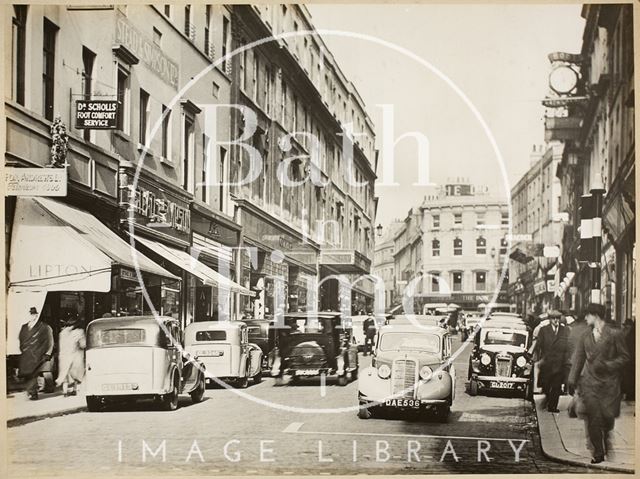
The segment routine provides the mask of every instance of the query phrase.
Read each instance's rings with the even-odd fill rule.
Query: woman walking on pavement
[[[579,340],[573,355],[568,383],[570,395],[576,393],[581,406],[577,408],[579,414],[585,418],[587,432],[593,455],[592,464],[603,462],[609,449],[610,434],[614,427],[615,418],[619,416],[621,399],[621,377],[623,368],[630,360],[622,333],[605,322],[605,307],[598,304],[591,304],[586,307],[585,316],[586,322],[591,327]]]
[[[84,379],[85,365],[84,349],[86,348],[86,339],[84,331],[82,328],[82,323],[77,317],[69,317],[63,328],[59,334],[59,374],[56,383],[58,386],[62,384],[64,396],[75,395],[77,392],[77,385]]]

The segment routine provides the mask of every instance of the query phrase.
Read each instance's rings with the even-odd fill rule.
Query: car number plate
[[[134,383],[110,383],[106,384],[102,384],[102,391],[116,391],[133,390],[138,389],[138,385]]]
[[[224,351],[210,350],[204,350],[200,351],[196,351],[196,356],[203,357],[220,357],[224,355]]]
[[[420,400],[416,399],[392,399],[385,401],[385,406],[402,407],[420,407]]]
[[[514,383],[502,381],[491,381],[491,386],[492,388],[505,389],[512,389],[514,385]]]
[[[319,375],[319,373],[320,373],[318,369],[311,369],[307,370],[299,370],[295,371],[295,375],[300,376],[310,376]]]

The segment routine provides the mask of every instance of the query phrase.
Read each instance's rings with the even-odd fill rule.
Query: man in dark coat
[[[540,369],[543,391],[546,397],[547,405],[548,412],[560,412],[557,408],[563,382],[565,378],[566,364],[566,359],[568,344],[568,329],[565,325],[560,323],[561,312],[556,311],[550,311],[548,315],[550,323],[540,329],[536,343],[536,348],[539,354]]]
[[[39,320],[39,313],[35,307],[31,307],[29,312],[30,316],[30,320],[22,326],[19,335],[19,339],[21,354],[19,364],[20,375],[26,379],[25,386],[28,397],[33,400],[38,398],[38,387],[37,380],[40,369],[44,362],[50,360],[53,350],[54,345],[53,334],[51,327],[45,323]]]
[[[604,461],[609,445],[609,435],[615,424],[615,418],[619,416],[622,396],[621,385],[621,377],[624,367],[629,363],[630,359],[622,332],[605,323],[605,307],[598,304],[590,304],[586,309],[585,315],[586,321],[591,328],[579,341],[572,359],[572,365],[568,382],[569,391],[572,395],[577,390],[577,397],[582,406],[577,409],[578,414],[584,417],[593,455],[592,464]]]
[[[566,360],[566,370],[568,375],[571,368],[573,355],[584,334],[591,331],[591,327],[587,323],[583,315],[578,315],[575,320],[571,325],[569,329],[568,346]],[[567,382],[568,384],[568,377]]]

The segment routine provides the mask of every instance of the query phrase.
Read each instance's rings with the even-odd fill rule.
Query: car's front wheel
[[[472,396],[477,396],[479,387],[478,382],[477,380],[472,378],[470,381],[469,386],[469,394]]]

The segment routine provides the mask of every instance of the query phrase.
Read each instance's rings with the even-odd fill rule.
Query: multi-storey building
[[[369,272],[373,246],[374,190],[374,128],[353,85],[346,79],[318,35],[274,41],[273,34],[312,28],[307,10],[300,6],[236,6],[187,4],[148,6],[6,6],[4,42],[12,60],[5,63],[6,166],[19,168],[52,166],[51,148],[61,137],[50,132],[53,124],[66,129],[68,151],[57,159],[68,180],[68,195],[57,199],[9,198],[5,206],[9,297],[19,310],[35,305],[56,330],[58,319],[70,312],[88,321],[106,313],[123,314],[155,311],[179,317],[183,323],[246,312],[262,317],[273,312],[273,302],[264,296],[274,288],[264,277],[277,276],[285,281],[284,308],[294,310],[318,303],[307,286],[332,273],[356,274]],[[248,142],[259,150],[263,159],[257,180],[234,186],[248,166],[242,148],[231,143],[246,133],[241,109],[227,107],[233,103],[252,107],[259,124]],[[116,111],[113,129],[77,129],[76,100],[103,101]],[[53,239],[34,249],[29,230],[20,226],[34,221]],[[287,186],[277,175],[283,169],[291,179],[301,180],[312,170],[324,183]],[[337,280],[326,281],[322,306],[337,307]],[[297,135],[285,147],[281,139],[296,131],[310,132],[320,139],[313,161],[308,157],[314,143],[311,138]],[[372,297],[372,282],[356,282],[352,299],[364,303],[363,292]],[[266,38],[265,44],[231,56],[232,48]],[[73,282],[57,271],[82,271],[82,280]],[[61,255],[64,250],[86,251],[86,255]],[[352,171],[356,187],[344,176],[345,171]],[[17,327],[24,317],[14,313]],[[140,266],[142,282],[136,273],[136,262]]]
[[[566,215],[560,212],[561,184],[555,173],[562,157],[563,145],[557,141],[546,146],[535,146],[531,156],[530,168],[511,190],[513,235],[511,260],[509,265],[510,291],[520,312],[539,312],[547,311],[552,304],[555,291],[555,287],[552,282],[555,278],[555,266],[562,241],[563,223]]]
[[[404,222],[398,220],[391,223],[384,234],[376,239],[372,271],[374,276],[382,280],[385,288],[385,308],[388,309],[396,304],[398,301],[396,286],[395,262],[394,261],[395,245],[394,238],[398,230],[405,227]]]
[[[319,35],[298,33],[313,32],[310,14],[303,5],[248,5],[234,7],[234,30],[232,48],[241,52],[232,57],[232,101],[255,112],[258,132],[252,137],[252,145],[262,155],[263,169],[255,179],[232,188],[233,201],[238,207],[236,219],[243,227],[243,246],[256,248],[257,254],[252,263],[248,253],[240,263],[239,273],[244,283],[260,290],[260,299],[252,310],[256,316],[269,314],[277,286],[283,288],[288,307],[295,310],[307,307],[314,284],[320,283],[320,308],[337,310],[339,298],[344,296],[334,275],[344,275],[353,286],[352,302],[354,311],[370,307],[373,299],[372,281],[358,277],[369,273],[373,248],[375,157],[373,125],[355,88],[345,77]],[[246,147],[233,147],[230,152],[234,183],[249,174],[251,162]],[[242,134],[245,123],[242,110],[233,113],[231,128],[237,138]],[[295,187],[283,184],[280,171],[296,182],[311,176],[319,180]],[[274,276],[285,279],[281,285],[274,284]]]
[[[234,282],[232,272],[216,273],[221,264],[231,260],[231,248],[239,246],[240,228],[229,214],[228,194],[201,181],[206,170],[215,167],[203,141],[208,137],[224,138],[229,135],[230,119],[222,117],[215,125],[206,125],[199,105],[230,103],[230,78],[223,68],[208,68],[216,52],[223,52],[230,43],[231,10],[223,6],[188,5],[174,6],[68,6],[6,5],[4,42],[12,60],[5,63],[6,150],[5,162],[8,167],[46,167],[52,163],[51,146],[60,137],[52,138],[52,123],[65,128],[69,146],[65,157],[57,157],[68,178],[68,195],[44,201],[28,197],[8,198],[6,212],[10,297],[32,301],[56,330],[58,318],[77,313],[85,322],[105,314],[150,312],[150,303],[144,300],[143,285],[157,313],[175,315],[185,323],[217,314],[214,299],[219,289],[247,294],[251,293]],[[116,110],[113,129],[77,129],[76,100],[104,101]],[[92,271],[97,267],[86,258],[110,257],[110,266],[101,269],[105,284],[83,278],[77,281],[59,271]],[[26,252],[31,233],[20,226],[32,220],[50,233],[50,238]],[[87,251],[88,256],[61,256],[61,249]],[[139,256],[142,281],[137,277],[133,255]],[[81,239],[68,232],[76,229],[86,233]],[[45,267],[25,272],[36,261]],[[188,83],[193,85],[182,95],[177,94]],[[141,252],[132,254],[128,241]],[[204,70],[199,82],[190,81]]]
[[[394,296],[401,302],[404,295],[414,297],[422,293],[422,282],[413,280],[418,277],[423,273],[423,262],[422,213],[418,208],[412,208],[398,228],[393,236],[394,248],[393,256],[394,260],[394,272],[396,280],[394,291]]]
[[[419,208],[421,253],[415,269],[406,275],[408,281],[415,281],[414,295],[418,306],[427,303],[454,303],[465,309],[476,309],[480,304],[492,302],[495,293],[495,303],[507,302],[504,292],[507,282],[502,283],[502,290],[498,286],[504,262],[507,256],[507,237],[509,218],[506,200],[491,196],[487,188],[474,186],[464,179],[456,179],[430,193]],[[396,258],[400,248],[396,244]],[[411,244],[410,235],[405,242]],[[416,280],[420,275],[422,280]]]
[[[605,191],[602,221],[602,247],[600,287],[601,303],[606,305],[612,318],[619,322],[635,317],[636,290],[635,275],[635,168],[633,18],[632,5],[584,5],[582,15],[586,21],[579,61],[574,62],[574,69],[579,72],[575,88],[563,99],[565,114],[574,127],[568,131],[558,131],[553,123],[547,125],[547,134],[564,141],[566,145],[557,174],[561,180],[564,194],[562,208],[570,217],[564,231],[561,274],[564,287],[557,291],[562,305],[567,308],[580,309],[589,301],[594,284],[591,270],[588,265],[577,263],[580,219],[579,213],[580,197],[602,181]]]

